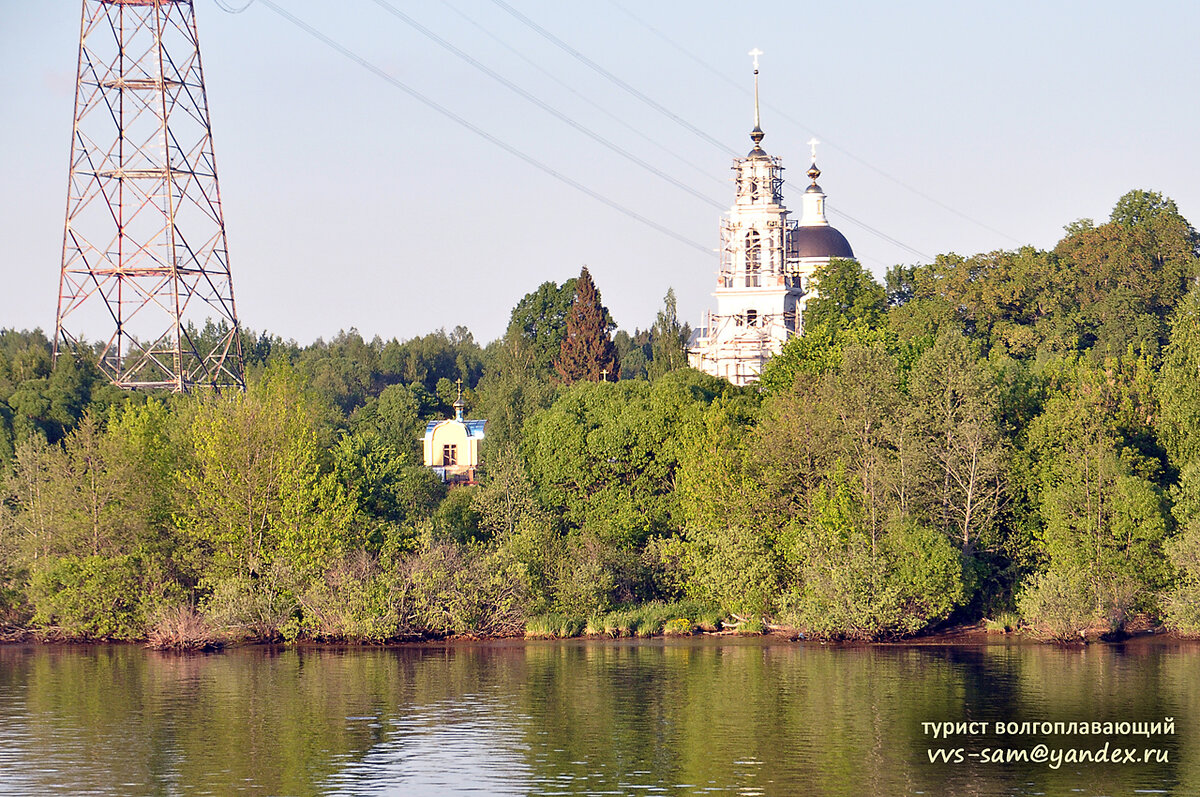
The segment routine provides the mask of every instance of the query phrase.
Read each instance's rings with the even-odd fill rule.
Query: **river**
[[[1200,747],[1197,743],[1200,693],[1200,646],[1160,639],[1070,649],[1008,641],[977,645],[831,646],[775,640],[707,637],[678,640],[507,642],[380,648],[244,648],[197,656],[155,652],[135,646],[0,646],[0,794],[184,795],[705,794],[845,796],[884,795],[1200,795]],[[1160,722],[1173,717],[1171,733],[1121,734],[1120,722]],[[1112,757],[1117,748],[1136,752],[1136,760],[1078,762],[1080,751]],[[1057,733],[1042,722],[1085,723],[1088,733]],[[933,723],[954,722],[949,738],[931,733]],[[997,751],[1016,760],[993,763]]]

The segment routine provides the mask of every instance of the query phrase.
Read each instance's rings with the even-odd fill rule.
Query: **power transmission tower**
[[[181,392],[196,386],[244,388],[243,361],[192,0],[83,0],[74,124],[54,354],[70,349],[75,355],[92,357],[114,384],[124,388],[165,388]],[[109,336],[89,345],[83,334],[103,331]]]

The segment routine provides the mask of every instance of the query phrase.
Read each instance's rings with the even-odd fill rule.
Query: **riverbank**
[[[267,637],[209,630],[202,634],[164,638],[105,639],[68,636],[57,629],[0,628],[0,645],[91,645],[98,644],[137,645],[154,649],[187,652],[209,652],[232,648],[270,646],[333,648],[428,646],[485,643],[515,643],[549,641],[658,640],[682,639],[687,637],[761,639],[768,638],[779,642],[815,644],[840,647],[903,646],[931,647],[964,645],[1023,644],[1071,647],[1095,644],[1118,644],[1153,638],[1185,643],[1197,641],[1195,637],[1170,631],[1143,618],[1118,634],[1096,624],[1077,640],[1066,642],[1041,636],[1026,628],[1000,630],[989,620],[952,625],[924,634],[886,639],[833,639],[814,637],[795,627],[735,617],[725,617],[715,610],[699,610],[686,604],[668,604],[620,610],[588,620],[560,615],[545,615],[528,619],[523,633],[499,634],[445,634],[413,633],[382,640],[335,638],[316,639],[303,637],[289,640],[277,635]]]

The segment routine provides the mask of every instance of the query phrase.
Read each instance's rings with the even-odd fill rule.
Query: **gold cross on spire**
[[[759,69],[758,58],[764,52],[756,48],[747,53],[753,57],[754,71],[754,117],[755,131],[760,130],[761,126],[760,122],[759,101],[758,78]],[[756,145],[761,139],[761,133],[759,139],[755,139]]]
[[[815,163],[816,159],[816,147],[820,142],[814,137],[807,142],[809,144],[811,152],[812,162]]]

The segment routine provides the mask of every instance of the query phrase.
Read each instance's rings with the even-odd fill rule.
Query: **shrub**
[[[767,629],[766,625],[760,617],[752,617],[743,621],[736,626],[736,632],[740,635],[761,635],[766,633]]]
[[[1017,613],[1009,611],[1002,611],[997,613],[994,618],[985,618],[984,622],[986,630],[990,633],[1009,633],[1017,630],[1020,621],[1020,617]]]
[[[395,637],[399,630],[399,617],[394,599],[393,580],[380,569],[376,561],[363,551],[338,560],[320,579],[312,582],[299,598],[302,614],[302,628],[315,639],[379,642]]]
[[[607,614],[604,619],[604,632],[613,637],[632,636],[636,626],[632,612],[618,610]]]
[[[896,517],[872,536],[864,510],[844,472],[834,473],[814,499],[814,513],[803,526],[795,529],[793,558],[799,562],[799,587],[790,597],[785,618],[815,637],[873,639],[913,634],[946,618],[964,599],[961,557],[945,536],[906,517]]]
[[[1181,579],[1167,595],[1165,602],[1165,624],[1169,629],[1185,636],[1200,636],[1200,579],[1190,576]]]
[[[276,567],[270,575],[256,578],[244,575],[230,576],[206,585],[212,590],[200,608],[206,619],[229,639],[236,640],[243,639],[270,640],[295,637],[299,630],[295,621],[299,605],[292,591],[283,584],[283,568]]]
[[[143,638],[147,629],[137,558],[132,556],[64,556],[32,574],[29,593],[34,609],[33,623],[46,631],[73,639],[104,639],[125,640]]]
[[[421,549],[404,560],[397,578],[399,619],[402,631],[439,635],[475,635],[508,636],[522,633],[525,627],[524,607],[528,599],[528,571],[503,549],[426,540]]]
[[[1035,575],[1021,590],[1017,598],[1018,608],[1022,617],[1040,634],[1058,641],[1077,641],[1084,637],[1085,632],[1097,615],[1093,594],[1081,576],[1050,571]]]
[[[724,614],[718,610],[714,609],[704,609],[697,612],[694,618],[696,626],[701,630],[707,632],[715,632],[721,630],[724,618]]]
[[[147,637],[150,646],[157,649],[202,650],[223,647],[223,641],[207,619],[190,604],[182,604],[172,607],[159,609],[154,615]]]

